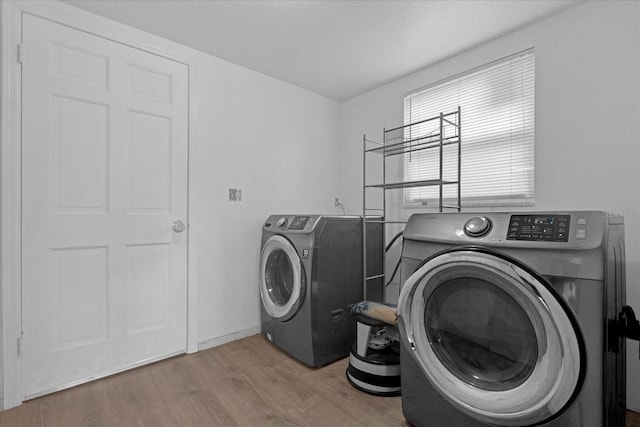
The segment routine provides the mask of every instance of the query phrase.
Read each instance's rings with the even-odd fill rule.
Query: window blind
[[[418,90],[407,95],[404,100],[404,124],[413,123],[461,108],[461,192],[463,206],[526,204],[533,202],[534,190],[534,95],[535,65],[534,50],[530,49]],[[439,178],[439,150],[425,150],[404,157],[404,174],[407,181]],[[438,199],[438,187],[405,188],[405,205],[424,205]],[[444,148],[444,179],[455,180],[457,176],[457,147],[449,146]],[[444,186],[443,197],[448,200],[456,197],[456,186]],[[409,140],[412,135],[403,135]]]

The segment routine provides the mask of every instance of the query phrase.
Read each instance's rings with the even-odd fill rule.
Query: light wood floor
[[[204,426],[360,426],[409,427],[402,414],[400,397],[376,397],[356,390],[344,379],[348,360],[344,359],[319,369],[311,369],[284,354],[260,336],[254,336],[208,350],[171,359],[29,401],[19,407],[0,413],[0,427],[39,427],[162,426],[181,427]],[[640,427],[640,415],[628,412],[627,427]]]

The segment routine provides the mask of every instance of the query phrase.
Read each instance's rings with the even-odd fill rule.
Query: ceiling
[[[506,0],[421,1],[399,0],[383,1],[287,0],[62,0],[66,3],[146,31],[339,101],[344,101],[408,74],[579,4],[582,0]]]

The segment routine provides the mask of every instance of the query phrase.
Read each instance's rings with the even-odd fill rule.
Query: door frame
[[[0,136],[0,338],[0,411],[22,404],[25,396],[22,378],[22,343],[21,210],[21,118],[22,114],[21,91],[22,84],[18,45],[22,42],[22,14],[30,14],[135,48],[185,64],[188,69],[189,81],[192,75],[192,50],[148,33],[59,2],[19,0],[0,1],[1,56],[2,60],[0,91],[1,99]],[[194,196],[191,188],[195,175],[192,167],[195,157],[188,132],[188,191],[187,221],[189,229],[187,253],[187,340],[185,347],[187,353],[198,352],[197,318],[196,249],[195,233],[197,229],[193,219]],[[188,112],[188,129],[192,129],[192,97],[189,89]]]

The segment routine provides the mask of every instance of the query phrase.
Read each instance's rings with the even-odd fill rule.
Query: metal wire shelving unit
[[[390,129],[383,129],[383,143],[368,139],[363,134],[363,201],[362,226],[363,249],[367,247],[367,224],[375,223],[392,224],[403,224],[407,221],[388,220],[387,190],[394,190],[419,187],[438,187],[438,210],[450,209],[461,210],[461,110],[459,106],[455,111],[440,114],[434,117]],[[437,178],[420,180],[395,182],[387,182],[387,159],[402,155],[411,155],[425,150],[438,150],[438,169]],[[367,157],[371,154],[377,154],[382,156],[382,167],[381,182],[367,183]],[[445,179],[445,148],[450,146],[456,148],[456,170],[454,179]],[[383,269],[381,274],[369,275],[366,251],[363,259],[364,287],[366,296],[367,283],[372,280],[385,279],[386,273],[383,260]],[[371,207],[367,194],[370,189],[382,189],[381,202],[382,206]],[[448,186],[453,186],[455,190],[454,204],[445,204],[444,188]]]

